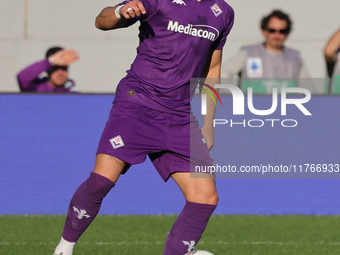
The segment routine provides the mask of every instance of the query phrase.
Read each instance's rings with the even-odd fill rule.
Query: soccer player
[[[22,70],[17,74],[17,78],[21,92],[26,92],[78,92],[78,91],[73,80],[68,78],[68,66],[75,61],[79,59],[78,53],[74,50],[63,49],[62,47],[52,47],[47,50],[44,59],[34,63],[30,65]]]
[[[76,242],[98,213],[102,200],[113,187],[121,174],[125,173],[131,165],[143,162],[148,155],[165,182],[171,177],[178,185],[186,198],[186,204],[169,233],[165,244],[164,255],[182,255],[193,250],[199,240],[218,201],[218,195],[215,185],[215,180],[208,174],[200,174],[202,178],[191,178],[190,169],[196,165],[213,165],[209,150],[213,145],[213,120],[214,110],[212,100],[208,102],[208,112],[203,121],[202,132],[190,110],[190,98],[196,88],[190,85],[191,77],[200,77],[204,72],[207,78],[215,79],[220,77],[222,49],[233,24],[234,16],[233,9],[223,0],[140,0],[132,0],[113,7],[104,8],[96,18],[96,28],[103,30],[110,30],[129,26],[140,20],[139,45],[136,58],[126,76],[119,83],[111,111],[98,146],[96,161],[94,169],[90,176],[78,189],[71,200],[61,240],[53,254],[71,255]]]

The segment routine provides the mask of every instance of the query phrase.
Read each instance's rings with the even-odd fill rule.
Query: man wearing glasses
[[[245,93],[250,86],[253,90],[253,93],[262,94],[271,94],[273,87],[294,87],[299,86],[297,82],[299,78],[308,78],[309,75],[301,58],[300,54],[297,50],[286,47],[284,44],[290,33],[292,28],[292,22],[289,16],[285,13],[279,10],[274,10],[269,15],[264,17],[261,21],[261,28],[265,41],[259,44],[249,45],[242,48],[239,53],[226,63],[222,69],[222,78],[230,78],[240,76],[240,85]]]

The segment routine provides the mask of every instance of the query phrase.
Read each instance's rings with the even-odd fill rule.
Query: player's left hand
[[[138,0],[130,0],[132,1],[128,1],[119,11],[120,14],[126,19],[135,18],[133,17],[139,16],[146,13],[145,9],[142,3]]]
[[[203,125],[201,129],[202,134],[206,142],[208,149],[211,150],[214,145],[214,133],[213,126],[211,125]]]

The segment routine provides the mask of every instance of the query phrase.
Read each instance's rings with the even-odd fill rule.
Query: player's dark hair
[[[261,23],[261,29],[264,30],[268,29],[268,24],[271,18],[275,17],[279,19],[284,20],[287,22],[287,29],[289,34],[292,28],[292,22],[289,15],[280,10],[273,10],[269,15],[262,18]]]
[[[46,57],[47,58],[59,51],[62,50],[63,50],[63,48],[58,46],[54,46],[56,47],[52,47],[47,50],[45,55]]]

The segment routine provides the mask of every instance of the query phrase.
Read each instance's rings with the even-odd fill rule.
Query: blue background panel
[[[97,144],[109,113],[114,95],[0,94],[0,215],[13,214],[65,214],[70,200],[76,188],[86,179],[93,168]],[[270,118],[295,118],[299,123],[296,128],[270,127],[265,126],[261,128],[217,126],[215,130],[215,146],[212,152],[215,162],[221,165],[288,164],[321,163],[333,164],[340,163],[339,150],[340,119],[339,117],[340,97],[323,96],[313,96],[306,106],[313,115],[308,117],[292,107],[288,108],[287,116],[281,116],[279,110]],[[340,180],[338,175],[266,175],[228,175],[224,173],[216,178],[221,200],[215,214],[302,214],[335,215],[340,214],[340,205],[338,195],[340,191]],[[166,214],[179,213],[184,204],[184,199],[179,189],[172,180],[164,183],[148,159],[145,163],[132,167],[118,182],[116,186],[105,199],[100,214]],[[223,106],[219,106],[216,114],[216,118],[237,119],[260,119],[247,111],[245,116],[231,116],[231,96],[222,96]],[[258,96],[253,100],[257,107],[263,109],[270,107],[271,96]],[[195,97],[193,103],[193,110],[201,121],[199,99]]]

